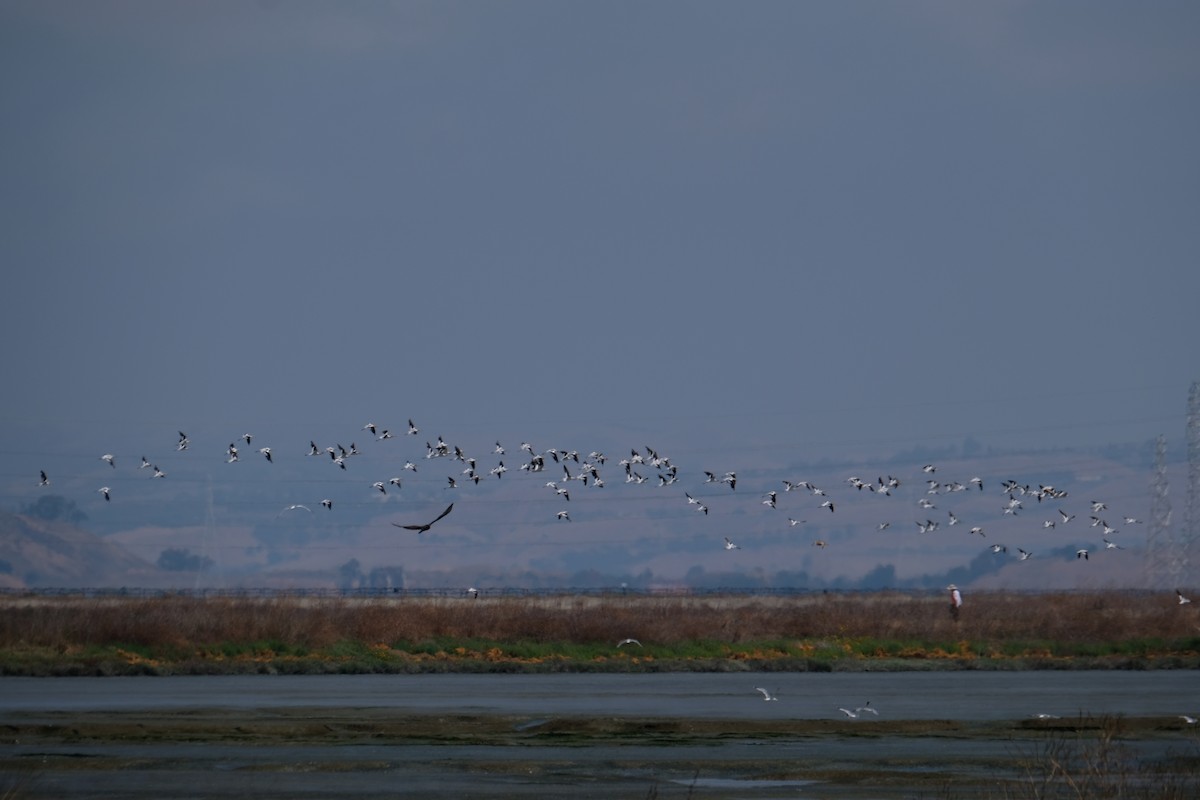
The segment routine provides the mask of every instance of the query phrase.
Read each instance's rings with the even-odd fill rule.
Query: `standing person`
[[[962,597],[959,589],[954,584],[950,584],[947,589],[950,593],[950,604],[949,608],[951,615],[956,622],[959,618],[960,610],[962,606]]]

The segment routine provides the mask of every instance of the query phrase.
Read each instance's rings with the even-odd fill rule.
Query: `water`
[[[1196,729],[1185,726],[1176,715],[1200,713],[1200,674],[1189,671],[1129,672],[749,673],[621,675],[452,675],[232,676],[81,678],[0,678],[0,796],[11,786],[16,797],[134,798],[339,797],[608,798],[612,797],[749,798],[814,797],[861,800],[908,797],[985,797],[978,788],[997,775],[1014,775],[1012,759],[1028,740],[938,732],[889,733],[870,729],[874,717],[848,721],[837,709],[871,703],[881,721],[947,721],[1012,730],[1040,713],[1069,718],[1110,715],[1163,720],[1126,743],[1136,758],[1157,759],[1182,750],[1200,754]],[[31,723],[116,717],[123,714],[228,719],[231,730],[247,719],[285,716],[344,729],[364,720],[404,719],[405,715],[445,715],[447,719],[502,718],[513,738],[488,742],[469,735],[431,742],[375,741],[368,735],[298,744],[166,741],[80,741],[22,742],[5,733]],[[548,735],[557,720],[633,720],[634,733],[578,739]],[[678,739],[656,733],[655,722],[728,721],[730,733]],[[737,732],[746,721],[813,720],[801,733]],[[768,688],[779,700],[766,703],[756,689]]]
[[[540,717],[587,715],[650,717],[816,719],[841,716],[836,709],[870,704],[888,719],[1000,720],[1020,718],[1040,713],[1144,716],[1200,713],[1200,673],[1189,671],[1136,671],[990,672],[954,671],[946,672],[834,673],[716,673],[497,675],[205,676],[81,678],[0,678],[0,714],[19,711],[117,711],[210,708],[364,707],[400,709],[411,712],[525,715]],[[778,702],[765,702],[755,688],[762,686],[778,697]]]

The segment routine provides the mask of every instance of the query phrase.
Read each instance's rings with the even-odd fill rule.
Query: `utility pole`
[[[1145,577],[1150,587],[1175,586],[1179,559],[1175,557],[1175,545],[1171,531],[1171,509],[1169,497],[1169,485],[1166,467],[1166,438],[1161,435],[1156,439],[1154,472],[1151,482],[1151,507],[1145,553]]]
[[[1186,420],[1186,433],[1188,468],[1187,476],[1188,488],[1184,525],[1178,538],[1181,580],[1191,587],[1196,584],[1195,568],[1200,562],[1200,471],[1200,382],[1193,382],[1190,387],[1188,398],[1188,408]]]

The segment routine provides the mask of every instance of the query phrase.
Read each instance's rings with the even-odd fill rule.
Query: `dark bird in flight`
[[[449,514],[455,504],[451,503],[440,515],[430,522],[426,524],[410,525],[401,525],[397,523],[392,523],[394,526],[409,530],[415,531],[419,534],[427,531],[437,522],[444,517]]]

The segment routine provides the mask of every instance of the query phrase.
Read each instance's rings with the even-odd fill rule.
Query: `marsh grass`
[[[656,669],[717,668],[716,662],[750,664],[757,668],[827,668],[859,661],[952,662],[959,666],[986,666],[1015,659],[1045,667],[1089,659],[1089,666],[1195,666],[1200,648],[1200,620],[1192,608],[1176,606],[1174,598],[1117,592],[1042,594],[981,593],[973,595],[958,621],[951,618],[941,597],[882,592],[766,598],[741,596],[671,597],[415,598],[200,598],[180,595],[149,599],[60,597],[0,598],[0,670],[9,674],[47,674],[47,670],[118,672],[130,664],[140,671],[219,671],[266,665],[273,669],[354,671],[445,669],[453,662],[499,669],[500,664],[559,669],[571,664],[610,669]],[[615,647],[625,636],[639,639],[643,646]]]
[[[1200,795],[1200,746],[1193,738],[1188,752],[1177,754],[1167,762],[1146,761],[1139,758],[1130,746],[1124,742],[1124,720],[1119,716],[1085,717],[1075,721],[1072,732],[1056,733],[1046,740],[1027,746],[1015,754],[1021,778],[1004,784],[995,796],[1007,800],[1192,800]]]

